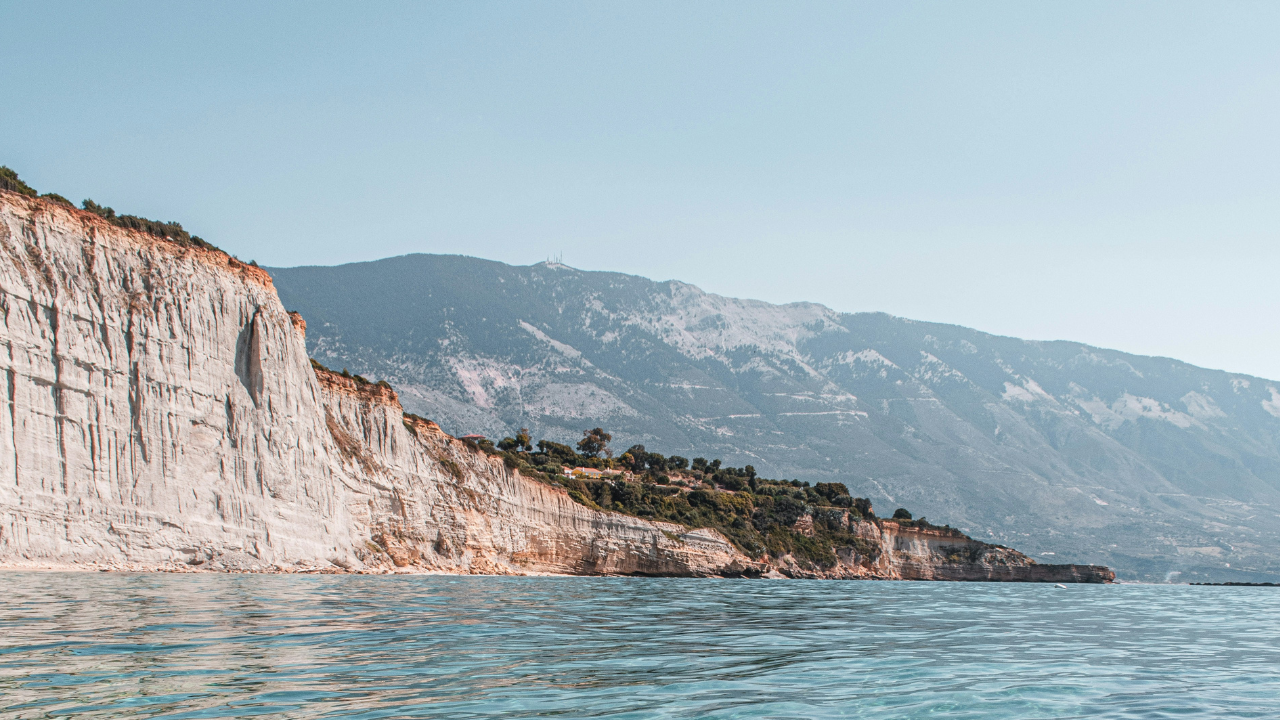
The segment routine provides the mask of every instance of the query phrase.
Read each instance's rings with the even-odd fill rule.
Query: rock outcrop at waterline
[[[969,540],[945,542],[887,521],[866,524],[881,550],[873,557],[847,556],[832,572],[810,573],[781,561],[776,567],[749,559],[717,533],[584,508],[560,489],[524,476],[403,411],[393,390],[312,368],[303,345],[304,321],[285,312],[266,273],[222,253],[121,229],[93,215],[47,201],[0,192],[0,344],[4,344],[7,412],[0,412],[0,565],[11,567],[101,567],[165,569],[338,570],[395,569],[448,572],[756,576],[776,570],[795,576],[1029,580],[1107,580],[1104,570],[1038,565],[1018,553]]]
[[[827,571],[807,571],[783,558],[780,564],[782,572],[792,577],[852,578],[878,578],[911,580],[1082,583],[1108,583],[1115,580],[1115,573],[1106,567],[1068,564],[1054,565],[1040,564],[1015,550],[974,540],[951,528],[920,527],[891,520],[856,520],[852,524],[855,533],[867,541],[866,546],[872,548],[872,555],[863,555],[851,548],[838,552],[838,565]]]

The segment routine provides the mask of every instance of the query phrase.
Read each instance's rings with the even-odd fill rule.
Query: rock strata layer
[[[266,273],[226,255],[120,229],[94,216],[47,201],[0,192],[0,335],[7,407],[0,414],[0,566],[189,570],[302,571],[407,571],[500,574],[538,573],[724,576],[862,577],[947,580],[1110,581],[1106,568],[1039,565],[1014,551],[885,521],[861,522],[858,531],[877,552],[845,555],[831,571],[805,571],[787,557],[771,564],[751,560],[719,534],[590,509],[573,501],[562,489],[528,478],[443,432],[434,423],[405,415],[394,390],[312,367],[305,352],[303,319],[284,310]]]

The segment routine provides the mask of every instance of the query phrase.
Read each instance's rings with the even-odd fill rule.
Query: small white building
[[[621,471],[615,470],[602,470],[594,468],[576,467],[567,473],[573,477],[591,479],[599,479],[605,476],[612,476],[621,474]]]

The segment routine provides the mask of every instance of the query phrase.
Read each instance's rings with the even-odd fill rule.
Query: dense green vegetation
[[[186,247],[196,247],[217,251],[216,247],[200,238],[189,233],[178,222],[162,222],[131,215],[117,215],[112,208],[99,205],[90,199],[84,199],[83,209],[93,213],[116,226],[145,233],[171,241]]]
[[[4,190],[18,193],[32,197],[37,197],[37,192],[19,178],[16,172],[6,166],[0,166],[0,190]]]
[[[873,559],[879,552],[878,545],[851,532],[852,525],[861,519],[876,521],[869,499],[852,497],[843,483],[810,483],[797,480],[772,480],[758,477],[753,466],[730,467],[717,460],[660,455],[636,444],[614,459],[607,445],[612,436],[600,428],[585,431],[576,448],[546,440],[533,443],[526,429],[493,445],[490,441],[467,442],[476,450],[503,457],[508,467],[568,490],[571,497],[585,506],[683,525],[690,528],[712,528],[722,533],[746,554],[754,558],[791,554],[802,565],[821,570],[837,564],[837,552],[850,549]],[[582,467],[627,472],[598,479],[567,476],[563,468]],[[901,508],[894,514],[899,523],[920,527],[934,527],[923,518],[912,520],[909,512]]]
[[[75,205],[68,199],[56,193],[45,193],[39,197],[50,200],[69,208],[75,208]]]
[[[85,199],[82,205],[83,209],[96,215],[116,226],[149,234],[175,243],[185,247],[196,247],[215,251],[219,249],[197,236],[192,235],[176,222],[163,222],[132,215],[117,215],[114,209],[100,205],[89,199]],[[5,166],[0,166],[0,190],[6,190],[32,197],[38,197],[37,191],[20,179],[16,172]],[[64,197],[55,193],[47,193],[39,196],[69,207],[75,206]]]

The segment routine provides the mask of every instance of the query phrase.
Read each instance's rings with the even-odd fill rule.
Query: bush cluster
[[[197,236],[192,235],[176,222],[163,222],[132,215],[118,215],[112,208],[100,205],[90,199],[85,199],[82,204],[83,210],[90,212],[116,226],[152,235],[175,243],[185,247],[196,247],[209,250],[220,251],[215,246]],[[5,166],[0,166],[0,189],[18,193],[31,197],[42,197],[74,209],[74,204],[64,197],[55,193],[38,194],[36,190],[21,180],[16,172]]]
[[[787,482],[756,479],[750,490],[726,492],[707,486],[689,491],[674,486],[625,480],[595,480],[554,476],[553,481],[563,485],[575,500],[590,507],[679,524],[691,528],[712,528],[723,534],[741,550],[752,557],[792,555],[801,565],[814,569],[827,569],[837,564],[837,551],[850,550],[873,559],[878,553],[878,546],[852,533],[850,525],[863,517],[856,511],[831,504],[808,488],[798,488]],[[799,531],[796,523],[806,516],[812,517],[812,534]]]
[[[0,189],[17,193],[31,197],[35,197],[39,194],[32,188],[20,179],[16,172],[6,166],[0,166]]]
[[[100,205],[89,199],[85,199],[82,205],[83,209],[96,215],[116,226],[148,234],[165,239],[185,247],[197,247],[216,251],[218,248],[198,237],[190,234],[178,222],[162,222],[131,215],[117,215],[113,208]]]
[[[854,524],[861,519],[878,522],[868,499],[852,497],[844,483],[810,483],[797,480],[772,480],[759,477],[752,466],[728,467],[719,460],[662,456],[636,444],[614,459],[608,451],[584,454],[567,445],[543,439],[533,444],[527,430],[523,429],[514,437],[503,438],[499,443],[466,441],[475,451],[501,456],[508,468],[518,469],[527,476],[564,487],[575,501],[588,507],[691,527],[716,529],[750,557],[792,555],[800,565],[813,569],[828,569],[838,563],[838,554],[853,552],[875,559],[879,552],[878,544],[855,535]],[[629,471],[631,478],[586,479],[563,476],[562,467],[590,467]],[[608,434],[596,429],[584,432],[584,437],[597,438]],[[685,489],[674,482],[685,484],[683,479],[693,480],[693,488]],[[594,440],[585,444],[591,451],[597,450]],[[808,516],[812,523],[800,522]]]
[[[859,519],[878,523],[869,499],[852,497],[844,483],[810,483],[797,480],[775,480],[758,477],[754,466],[726,467],[719,459],[667,457],[636,444],[614,459],[606,444],[613,437],[599,427],[584,432],[584,438],[576,448],[545,439],[534,442],[524,427],[513,437],[505,437],[496,444],[487,439],[463,439],[473,451],[501,457],[506,467],[529,477],[566,488],[571,498],[584,506],[697,528],[716,529],[747,555],[755,558],[791,555],[802,567],[825,570],[836,565],[840,554],[855,553],[874,560],[880,552],[878,543],[860,537],[854,532]],[[593,479],[565,476],[563,468],[583,467],[628,471],[631,476]],[[918,527],[934,527],[923,518],[913,520],[910,511],[900,508],[893,513],[896,523]],[[344,369],[341,374],[363,386],[371,382]],[[418,416],[405,412],[405,426],[414,431]],[[462,471],[449,460],[446,470],[459,479]],[[964,537],[957,529],[939,528],[957,537]],[[328,370],[312,358],[314,368]],[[375,384],[390,387],[385,380]]]

